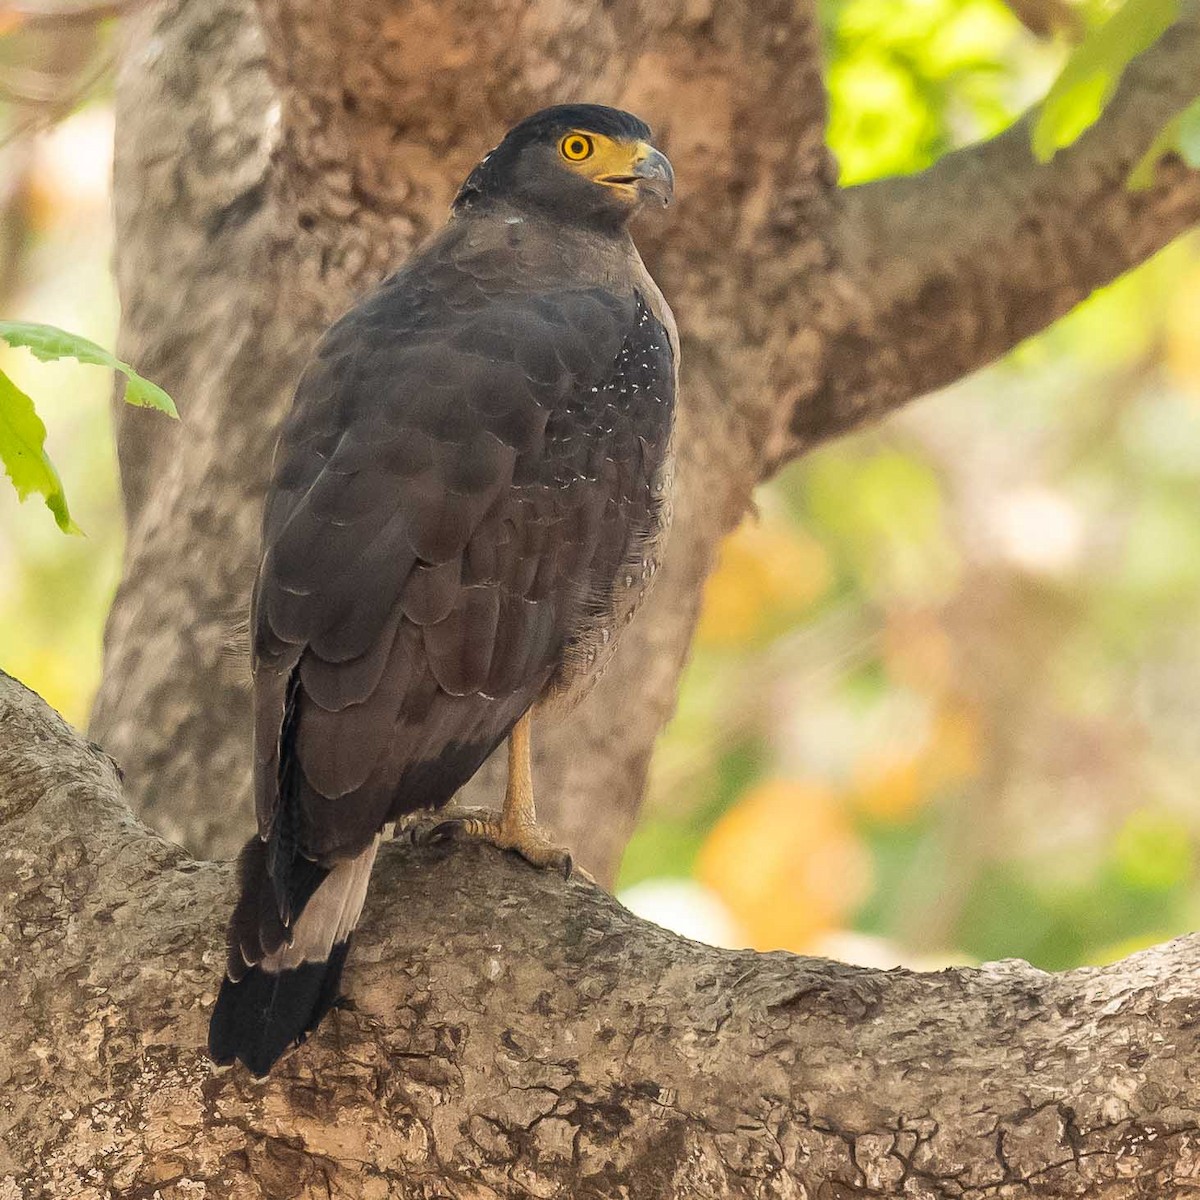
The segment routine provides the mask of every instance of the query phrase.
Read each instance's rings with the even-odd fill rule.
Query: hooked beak
[[[646,143],[642,143],[645,152],[634,165],[632,172],[639,194],[655,196],[665,208],[673,198],[674,184],[674,173],[670,161],[663,153]]]

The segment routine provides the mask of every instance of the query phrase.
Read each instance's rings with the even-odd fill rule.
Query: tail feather
[[[289,1047],[306,1039],[337,1000],[339,981],[350,944],[350,939],[336,945],[328,959],[273,973],[256,964],[239,980],[224,979],[210,1025],[209,1052],[215,1062],[224,1065],[239,1059],[255,1076],[264,1077]]]
[[[379,841],[378,837],[356,857],[313,876],[310,885],[295,893],[294,911],[300,913],[289,929],[280,919],[274,888],[268,875],[261,843],[248,845],[241,859],[242,893],[229,927],[229,965],[210,1024],[209,1053],[219,1065],[241,1060],[255,1075],[264,1076],[277,1059],[293,1044],[303,1041],[338,999],[338,986],[354,929],[362,909]]]

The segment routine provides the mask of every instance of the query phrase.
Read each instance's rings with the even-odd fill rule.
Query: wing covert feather
[[[459,262],[441,283],[402,272],[330,331],[304,375],[282,433],[264,519],[264,549],[254,602],[257,780],[260,828],[265,837],[276,817],[284,703],[295,703],[289,744],[298,769],[289,792],[302,852],[314,858],[355,853],[398,813],[443,802],[469,777],[553,678],[583,617],[604,604],[632,548],[654,525],[658,500],[651,485],[668,449],[674,382],[673,353],[660,324],[647,326],[643,299],[594,287],[547,294],[506,289],[498,258],[475,255],[469,282]]]

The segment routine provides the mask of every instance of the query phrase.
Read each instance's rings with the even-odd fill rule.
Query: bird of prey
[[[261,1076],[331,1008],[384,827],[413,811],[443,807],[505,738],[509,739],[508,789],[498,818],[460,818],[458,825],[541,866],[570,869],[570,858],[536,827],[530,765],[531,714],[541,706],[571,704],[595,679],[654,576],[670,511],[673,415],[679,355],[674,318],[636,250],[627,223],[649,201],[670,202],[674,172],[641,120],[614,108],[583,104],[551,107],[522,120],[469,174],[440,233],[328,330],[303,374],[277,448],[263,519],[261,559],[251,607],[257,829],[239,859],[241,893],[229,926],[227,971],[211,1021],[209,1050],[218,1064],[239,1060]]]

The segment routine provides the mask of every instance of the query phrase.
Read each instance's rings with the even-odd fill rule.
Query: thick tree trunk
[[[0,673],[0,950],[8,967],[0,976],[0,1112],[0,1197],[125,1198],[540,1198],[661,1200],[1006,1197],[1178,1198],[1200,1189],[1200,940],[1187,938],[1109,967],[1051,976],[1016,961],[930,974],[867,971],[818,960],[707,949],[639,921],[597,888],[541,872],[483,846],[420,852],[398,842],[386,848],[346,980],[352,1002],[258,1084],[241,1069],[215,1070],[201,1048],[223,957],[219,936],[233,879],[228,865],[197,862],[131,821],[107,756],[80,741],[35,695]]]
[[[815,3],[777,0],[539,3],[487,0],[413,3],[211,0],[160,0],[129,18],[119,80],[116,185],[123,352],[173,393],[185,418],[178,429],[136,409],[120,411],[120,451],[129,530],[124,576],[108,625],[104,676],[92,733],[124,766],[134,807],[161,831],[198,852],[227,857],[249,831],[247,691],[240,653],[230,647],[254,574],[259,512],[277,422],[318,330],[440,223],[457,181],[514,119],[546,101],[577,97],[622,103],[650,119],[676,164],[681,196],[673,217],[639,238],[679,317],[685,360],[676,523],[655,595],[626,636],[608,677],[579,712],[537,732],[540,807],[588,868],[610,880],[636,815],[653,740],[670,713],[714,547],[743,513],[754,485],[789,456],[990,360],[1159,247],[1200,216],[1200,178],[1168,163],[1152,192],[1130,195],[1123,180],[1162,123],[1200,86],[1200,17],[1192,1],[1179,24],[1129,72],[1121,96],[1094,131],[1046,167],[1032,162],[1024,129],[950,157],[922,175],[839,193],[826,146]],[[473,790],[494,797],[500,789],[485,770]]]

